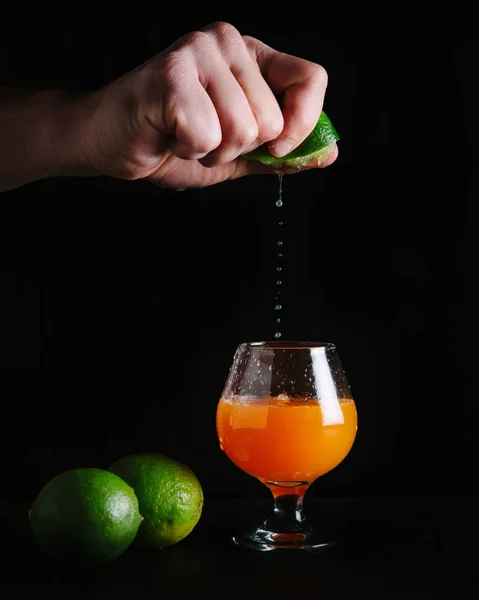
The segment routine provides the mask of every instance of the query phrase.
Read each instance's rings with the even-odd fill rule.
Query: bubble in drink
[[[277,244],[278,245],[280,246],[284,243],[282,241],[278,241]]]
[[[279,304],[278,303],[275,307],[275,310],[278,311],[282,309],[282,306]]]
[[[280,332],[276,332],[274,335],[275,338],[280,338],[282,334]]]

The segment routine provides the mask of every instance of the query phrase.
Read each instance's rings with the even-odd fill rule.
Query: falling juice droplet
[[[278,197],[276,201],[276,207],[281,208],[283,205],[282,195],[283,177],[283,173],[278,173]],[[274,309],[276,311],[282,311],[282,305],[278,303],[280,292],[277,288],[274,297],[276,303]],[[277,339],[281,338],[282,334],[279,330],[274,333],[274,338]],[[279,263],[276,268],[276,272],[281,272],[283,267]],[[283,245],[283,240],[277,240],[277,246],[282,247]],[[283,255],[282,252],[278,252],[277,255],[278,259],[282,259]],[[278,286],[282,285],[282,280],[276,280],[276,285]],[[283,227],[283,221],[278,219],[278,226]],[[278,325],[281,321],[280,317],[276,318],[276,322]]]
[[[282,198],[282,185],[283,175],[282,173],[278,173],[279,189],[279,193],[278,198],[276,202],[276,206],[278,207],[282,207],[283,203]]]

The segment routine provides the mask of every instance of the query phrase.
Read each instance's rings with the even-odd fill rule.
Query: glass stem
[[[274,532],[288,534],[300,533],[304,534],[310,531],[311,527],[304,515],[303,508],[303,503],[304,495],[291,494],[276,496],[274,500],[274,509],[273,514],[264,524],[267,529]]]

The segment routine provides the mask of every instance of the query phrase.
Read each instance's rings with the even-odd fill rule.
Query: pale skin
[[[88,177],[102,175],[126,180],[145,179],[161,187],[179,190],[187,188],[204,187],[256,173],[275,173],[272,169],[255,162],[244,160],[241,156],[266,142],[273,156],[283,156],[298,146],[314,128],[323,106],[327,85],[327,73],[321,65],[278,51],[251,37],[242,35],[231,23],[217,22],[184,36],[158,55],[99,90],[77,95],[57,89],[36,92],[0,87],[0,192],[50,177]],[[319,167],[325,167],[337,160],[337,150]]]

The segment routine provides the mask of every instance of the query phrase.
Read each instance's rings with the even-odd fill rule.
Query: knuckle
[[[210,131],[205,135],[201,138],[197,138],[194,143],[194,146],[196,153],[203,154],[207,154],[213,151],[220,146],[222,140],[221,133],[219,132]]]
[[[182,55],[180,51],[172,51],[164,54],[158,66],[162,74],[164,79],[168,81],[176,81],[180,75],[183,71],[182,67],[183,59]]]
[[[187,54],[180,48],[168,51],[163,53],[152,63],[148,80],[151,94],[156,97],[159,89],[165,91],[169,95],[176,89],[181,87],[192,75],[192,70],[189,64]]]
[[[312,63],[310,69],[311,67],[311,79],[318,85],[322,87],[326,88],[328,81],[328,74],[325,68],[321,65],[316,63]]]
[[[197,30],[189,33],[184,36],[184,41],[186,46],[197,48],[207,45],[209,46],[210,42],[209,38],[206,32],[201,30]]]
[[[257,40],[251,36],[247,35],[243,35],[242,37],[245,44],[248,48],[252,47],[253,46],[257,43]]]
[[[233,144],[239,146],[249,146],[255,142],[258,138],[259,134],[259,129],[257,123],[253,123],[246,126],[234,128],[231,132],[229,141]]]
[[[231,23],[224,21],[217,21],[212,23],[209,29],[213,33],[220,39],[229,41],[233,38],[237,37],[241,37],[238,30]]]
[[[282,133],[284,125],[284,121],[282,116],[276,119],[260,119],[259,133],[258,138],[263,142],[272,140],[278,137]]]
[[[176,155],[183,159],[190,160],[198,159],[199,157],[203,157],[214,151],[219,145],[216,139],[212,138],[208,139],[196,139],[193,141],[188,141],[177,144],[172,144],[171,148]]]
[[[192,122],[188,121],[183,122],[178,120],[174,136],[171,140],[170,144],[175,154],[181,158],[192,159],[198,158],[198,156],[203,156],[215,150],[221,143],[222,139],[221,130],[217,127],[212,126],[206,127],[205,124],[196,120]]]
[[[207,154],[213,151],[219,147],[221,143],[222,139],[220,134],[216,135],[212,135],[207,139],[203,142],[201,150]]]
[[[242,40],[243,44],[254,63],[259,59],[261,53],[258,48],[256,39],[248,35],[243,35]]]

